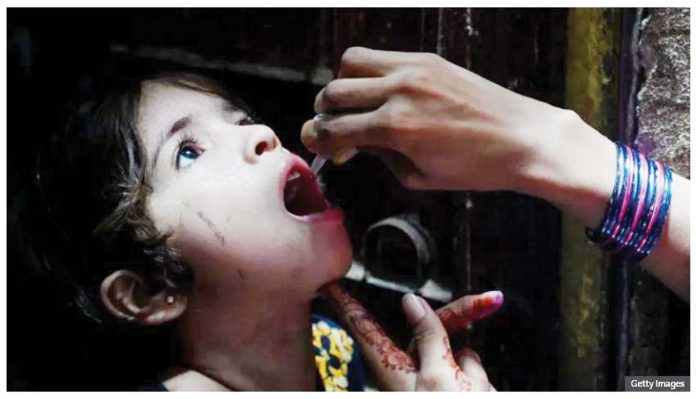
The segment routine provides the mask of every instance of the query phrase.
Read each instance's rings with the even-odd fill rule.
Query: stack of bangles
[[[586,230],[589,239],[600,245],[603,249],[617,253],[631,261],[638,262],[647,256],[654,249],[662,230],[670,208],[672,176],[671,170],[659,162],[649,159],[636,149],[618,142],[617,147],[617,174],[612,194],[605,212],[604,218],[599,228],[595,230]]]

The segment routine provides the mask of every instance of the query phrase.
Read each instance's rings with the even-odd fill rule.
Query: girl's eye
[[[192,145],[188,144],[180,147],[177,154],[176,165],[177,169],[186,167],[193,163],[194,161],[202,153],[197,148]]]
[[[241,126],[248,125],[252,125],[258,123],[258,122],[254,120],[251,116],[246,116],[244,119],[240,120],[237,124]]]

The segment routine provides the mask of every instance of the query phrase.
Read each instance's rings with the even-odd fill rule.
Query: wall
[[[666,163],[677,173],[689,178],[690,154],[690,128],[689,124],[690,88],[690,9],[651,9],[647,18],[642,22],[639,46],[639,60],[644,76],[637,98],[637,134],[635,143],[652,157]],[[632,375],[688,375],[689,365],[689,316],[688,307],[682,303],[661,284],[637,268],[634,278],[634,290],[630,304],[631,330],[632,336],[628,372]]]

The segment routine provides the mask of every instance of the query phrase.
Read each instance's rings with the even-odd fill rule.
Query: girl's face
[[[246,286],[255,290],[294,292],[312,297],[320,286],[345,274],[351,262],[351,247],[345,230],[341,211],[326,203],[304,160],[284,149],[270,127],[250,123],[247,115],[216,95],[148,80],[143,84],[136,129],[147,155],[147,167],[153,192],[148,199],[147,210],[159,231],[171,233],[170,243],[193,269],[196,294],[207,293],[218,296],[230,289]]]

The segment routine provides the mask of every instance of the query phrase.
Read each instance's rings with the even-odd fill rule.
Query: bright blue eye
[[[179,149],[177,156],[176,164],[177,168],[186,167],[193,163],[196,158],[201,154],[192,147],[190,146],[186,146]]]

